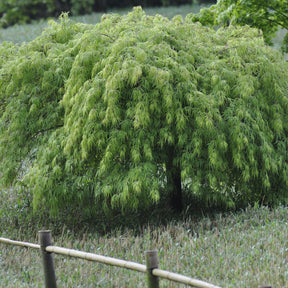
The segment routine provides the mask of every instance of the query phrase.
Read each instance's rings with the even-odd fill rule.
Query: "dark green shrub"
[[[24,23],[28,22],[32,19],[37,19],[46,17],[50,15],[54,11],[53,4],[53,0],[29,0],[23,1],[9,0],[5,1],[1,0],[0,3],[0,15],[1,19],[0,26],[4,27],[12,25],[16,23]]]
[[[99,1],[91,0],[81,0],[83,1],[75,0],[71,0],[71,13],[74,15],[88,14],[93,12],[93,8],[95,1],[96,3]]]
[[[97,0],[99,1],[91,0],[71,0],[67,1],[55,0],[30,0],[20,1],[10,0],[6,1],[0,0],[0,12],[1,22],[0,26],[4,27],[12,25],[16,23],[25,23],[36,19],[45,18],[51,16],[59,16],[63,12],[70,12],[74,15],[85,14],[91,13],[98,5],[97,3],[103,2],[103,0]]]

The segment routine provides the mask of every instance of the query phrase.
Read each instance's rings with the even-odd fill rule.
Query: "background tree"
[[[1,180],[7,184],[17,183],[34,194],[34,207],[47,206],[55,213],[66,206],[78,205],[90,212],[102,205],[106,209],[117,207],[137,209],[165,199],[167,195],[173,208],[180,211],[183,203],[182,192],[205,199],[207,205],[222,204],[229,207],[260,201],[266,204],[273,204],[287,201],[287,161],[288,103],[287,64],[280,55],[265,45],[262,37],[257,30],[246,27],[214,30],[193,22],[193,15],[188,15],[184,21],[179,15],[171,21],[159,15],[153,17],[145,15],[141,8],[136,8],[127,15],[104,15],[101,22],[95,26],[73,23],[64,15],[59,23],[52,22],[40,37],[20,47],[6,43],[0,46],[0,117],[0,142]]]
[[[261,29],[263,32],[265,41],[270,45],[272,44],[272,39],[279,28],[288,29],[288,4],[287,0],[235,0],[218,0],[216,5],[212,5],[210,8],[203,8],[199,14],[194,16],[194,21],[199,21],[205,25],[222,25],[226,26],[230,24],[233,25],[248,25],[255,28]],[[284,39],[282,48],[284,52],[288,53],[288,34],[287,32]]]

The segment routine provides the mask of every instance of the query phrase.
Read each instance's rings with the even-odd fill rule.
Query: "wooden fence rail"
[[[146,251],[146,265],[114,258],[81,251],[56,246],[52,246],[51,237],[51,230],[41,230],[39,234],[40,245],[32,243],[17,241],[0,237],[0,242],[13,245],[37,249],[41,250],[46,288],[52,288],[56,287],[56,279],[54,267],[53,255],[52,253],[64,255],[79,258],[104,264],[123,268],[145,273],[147,274],[148,288],[159,288],[159,278],[161,278],[176,282],[197,288],[220,288],[220,287],[206,282],[188,277],[175,273],[159,269],[158,266],[158,260],[157,251]],[[259,286],[259,288],[273,288],[270,286]]]

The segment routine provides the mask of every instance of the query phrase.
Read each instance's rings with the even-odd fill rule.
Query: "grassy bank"
[[[122,230],[118,229],[104,236],[90,232],[76,235],[71,231],[64,228],[61,234],[54,238],[55,245],[61,246],[123,259],[145,264],[144,250],[157,249],[159,252],[160,268],[200,279],[216,284],[222,287],[257,287],[261,284],[269,283],[274,287],[281,288],[287,287],[288,279],[288,208],[281,207],[271,211],[267,208],[254,207],[238,213],[229,213],[229,215],[218,214],[214,217],[203,217],[198,222],[188,217],[181,221],[172,221],[166,225],[155,227],[146,224],[135,234],[135,230],[127,229]],[[140,273],[77,259],[55,255],[55,263],[58,287],[145,287],[145,275]],[[41,262],[38,250],[32,250],[1,244],[0,268],[0,283],[6,287],[43,287],[43,280]],[[38,242],[35,236],[20,230],[17,238],[25,241]],[[161,280],[161,287],[185,287],[168,281]]]

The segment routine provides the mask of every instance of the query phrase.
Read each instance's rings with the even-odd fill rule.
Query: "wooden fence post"
[[[159,288],[159,277],[153,275],[152,272],[153,269],[158,268],[158,252],[154,250],[152,251],[145,251],[146,255],[147,276],[148,280],[148,288]]]
[[[52,253],[46,252],[45,249],[47,246],[51,246],[52,244],[51,230],[43,230],[39,232],[39,237],[41,249],[42,258],[44,271],[45,281],[45,287],[48,288],[55,288],[57,287],[56,282],[56,278],[54,266],[54,262]]]

